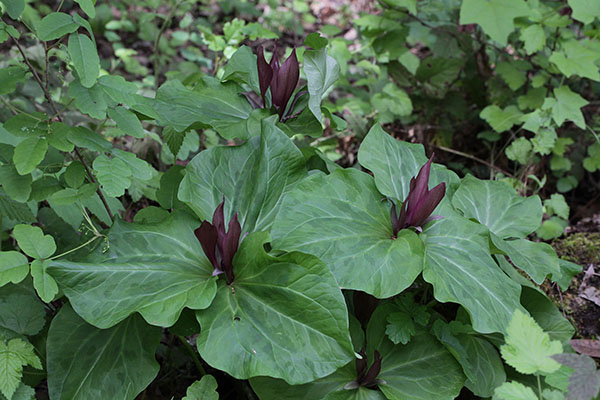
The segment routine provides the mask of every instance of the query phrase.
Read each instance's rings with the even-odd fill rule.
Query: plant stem
[[[206,371],[202,365],[197,353],[196,352],[191,345],[187,342],[186,338],[180,335],[176,335],[180,342],[183,344],[187,351],[191,356],[197,368],[201,375],[202,376],[206,375]]]
[[[539,400],[543,400],[542,391],[540,375],[538,374],[536,374],[537,380],[538,390],[538,394]]]
[[[95,235],[94,237],[82,244],[72,249],[62,253],[58,255],[56,255],[48,259],[49,260],[57,259],[58,258],[65,256],[78,250],[85,247],[93,242],[100,237],[104,236],[102,235]]]
[[[485,165],[502,173],[507,176],[514,177],[512,174],[493,164],[489,162],[469,154],[449,148],[444,146],[434,145],[435,147],[447,152],[462,156],[463,157],[471,159]]]
[[[44,95],[55,114],[57,119],[61,122],[63,121],[62,117],[50,95],[47,85],[44,84],[36,71],[25,54],[23,49],[15,38],[11,37],[11,38],[21,54],[25,62],[44,94]],[[75,145],[74,150],[81,163],[82,163],[86,171],[91,182],[97,186],[97,192],[111,220],[113,220],[114,216],[95,178],[83,158],[79,149]],[[45,44],[46,52],[46,63],[48,57],[47,53],[48,49]],[[46,72],[48,72],[48,66],[46,66]]]

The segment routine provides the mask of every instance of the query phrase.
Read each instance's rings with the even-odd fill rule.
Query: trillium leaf
[[[565,343],[569,341],[573,336],[575,330],[571,324],[562,314],[545,294],[540,290],[528,287],[522,287],[521,303],[545,332],[549,334],[550,339]]]
[[[455,194],[452,201],[455,207],[462,212],[466,218],[472,218],[484,225],[493,233],[503,239],[510,238],[523,238],[534,231],[540,226],[543,212],[540,197],[534,196],[525,198],[520,196],[509,186],[502,182],[480,180],[472,176],[466,176]]]
[[[380,298],[392,296],[407,288],[422,271],[423,245],[417,234],[410,230],[401,230],[396,239],[392,239],[392,229],[389,204],[377,190],[371,176],[354,169],[336,171],[329,175],[317,173],[301,182],[294,191],[285,197],[278,217],[273,226],[273,249],[302,251],[318,256],[329,266],[342,288],[361,290]]]
[[[201,328],[197,343],[198,350],[203,359],[213,367],[223,370],[239,380],[264,375],[282,379],[291,384],[301,384],[329,375],[352,359],[354,354],[348,328],[348,317],[344,299],[335,279],[326,266],[314,256],[292,252],[276,258],[265,253],[263,245],[268,239],[268,233],[260,232],[249,235],[243,240],[234,260],[235,281],[229,286],[220,278],[215,299],[209,308],[196,312]]]
[[[338,78],[340,69],[336,60],[327,54],[327,48],[324,47],[318,50],[308,50],[304,52],[304,61],[303,70],[306,76],[309,95],[308,107],[319,122],[322,120],[321,101],[324,95],[329,88]]]
[[[154,356],[155,350],[159,343],[162,331],[156,327],[149,327],[139,315],[134,315],[109,329],[99,329],[88,324],[75,313],[70,305],[65,305],[53,320],[49,330],[47,343],[48,387],[50,396],[54,399],[88,400],[93,399],[116,399],[133,400],[157,375],[159,368]]]
[[[325,400],[387,400],[387,397],[381,392],[376,390],[370,389],[363,387],[359,387],[358,389],[346,390],[342,390],[331,393],[323,399]]]
[[[423,274],[423,278],[434,286],[434,297],[441,302],[455,302],[464,306],[470,314],[474,329],[480,333],[503,332],[511,319],[514,310],[523,308],[519,305],[520,286],[503,273],[490,256],[488,235],[485,227],[460,217],[452,217],[441,220],[424,231],[426,256]]]
[[[185,213],[176,213],[161,223],[153,225],[130,224],[117,220],[108,235],[108,250],[102,254],[102,247],[84,261],[54,260],[46,269],[55,279],[70,301],[77,313],[90,323],[100,328],[111,327],[135,312],[139,312],[151,325],[164,326],[173,325],[184,307],[198,310],[209,306],[214,296],[216,288],[215,279],[211,276],[213,268],[205,256],[193,232],[201,223]]]
[[[243,233],[269,229],[280,206],[282,196],[292,188],[306,173],[302,154],[289,138],[273,124],[275,116],[262,122],[263,131],[260,137],[254,137],[243,145],[216,147],[203,151],[192,160],[186,168],[186,174],[180,185],[178,198],[192,208],[201,220],[210,220],[215,209],[225,198],[225,218],[228,222],[237,211]]]

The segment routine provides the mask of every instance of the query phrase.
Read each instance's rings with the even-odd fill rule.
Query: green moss
[[[582,265],[600,262],[600,233],[574,233],[561,240],[555,240],[552,244],[560,258]]]

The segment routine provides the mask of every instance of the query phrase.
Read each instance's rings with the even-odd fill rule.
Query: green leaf
[[[590,357],[578,354],[560,354],[552,356],[553,359],[575,371],[569,376],[568,395],[568,399],[592,399],[597,398],[600,388],[600,374],[597,370],[595,361]]]
[[[47,138],[49,145],[55,148],[60,151],[69,152],[73,151],[74,145],[70,142],[68,138],[71,127],[63,123],[59,122],[56,122],[51,124]]]
[[[15,89],[16,91],[17,84],[24,82],[25,78],[26,70],[19,66],[9,66],[0,70],[0,82],[2,82],[2,87],[0,87],[0,95],[12,93]]]
[[[175,323],[183,308],[200,309],[208,307],[214,297],[216,288],[215,279],[211,276],[213,269],[193,232],[201,224],[186,213],[178,213],[158,224],[150,225],[130,224],[117,220],[108,234],[108,250],[102,254],[102,246],[85,261],[77,262],[56,259],[48,266],[48,272],[58,283],[79,315],[92,324],[101,328],[107,328],[121,321],[134,312],[138,312],[151,324],[159,326],[169,326]]]
[[[185,168],[179,165],[173,165],[168,171],[164,173],[160,180],[160,187],[156,194],[157,200],[161,206],[166,209],[172,209],[182,204],[180,200],[178,200],[177,196],[180,184],[184,176]]]
[[[34,260],[31,264],[31,274],[33,278],[33,283],[37,293],[44,302],[49,303],[54,300],[59,291],[56,281],[47,272],[48,261]]]
[[[260,93],[257,66],[257,57],[247,45],[242,45],[231,57],[224,69],[222,80],[225,81],[231,80],[236,82],[248,84],[255,93]]]
[[[94,5],[95,1],[91,0],[75,0],[76,4],[77,2],[81,8],[90,19],[94,19],[96,15],[96,13]]]
[[[484,339],[460,330],[461,323],[453,322],[446,324],[439,320],[434,323],[434,331],[438,339],[455,358],[461,366],[467,378],[466,386],[476,395],[485,398],[490,397],[493,393],[495,388],[501,384],[506,380],[506,374],[499,355],[493,345]]]
[[[126,134],[140,139],[145,137],[145,133],[143,127],[141,123],[134,113],[127,109],[121,106],[117,106],[116,108],[108,108],[108,116],[116,122],[118,128]]]
[[[565,232],[565,228],[568,226],[568,222],[558,217],[552,217],[549,219],[544,221],[535,233],[543,240],[550,240],[561,236]]]
[[[594,19],[600,17],[600,3],[593,0],[568,0],[568,4],[573,10],[572,14],[572,18],[577,20],[587,25],[592,23]]]
[[[308,34],[305,39],[304,41],[304,45],[314,50],[318,50],[327,46],[328,42],[327,38],[322,37],[319,32],[313,32],[309,34]]]
[[[324,47],[318,50],[305,50],[304,57],[303,70],[307,80],[307,84],[309,95],[308,107],[318,121],[322,122],[321,101],[326,92],[333,83],[338,80],[339,72],[339,66],[333,57],[327,55],[327,48]]]
[[[12,199],[0,188],[0,216],[9,218],[16,221],[27,223],[33,223],[36,219],[27,205]],[[2,183],[2,169],[0,166],[0,183]],[[29,189],[31,192],[31,183],[29,183]],[[28,193],[27,198],[30,197]],[[18,176],[15,170],[15,174]]]
[[[131,185],[131,180],[133,172],[125,162],[118,158],[109,158],[105,155],[101,155],[94,160],[93,164],[93,168],[96,174],[97,179],[101,186],[108,196],[115,197],[122,196],[127,188]]]
[[[13,165],[0,165],[0,183],[8,196],[13,200],[24,204],[29,198],[32,190],[32,177],[30,174],[24,175],[19,174]]]
[[[52,235],[45,235],[40,227],[28,225],[20,224],[14,227],[13,234],[20,248],[28,255],[36,259],[44,259],[53,255],[56,250],[56,245]]]
[[[36,400],[35,397],[35,389],[32,388],[22,383],[21,383],[14,393],[11,400]],[[0,392],[0,399],[3,400],[8,400],[3,396]]]
[[[539,227],[542,219],[542,212],[541,201],[538,196],[522,197],[517,194],[514,189],[503,182],[497,181],[481,180],[469,175],[463,179],[461,185],[454,195],[452,202],[455,207],[462,212],[466,218],[472,218],[484,225],[492,232],[502,238],[524,238]]]
[[[159,366],[155,358],[155,350],[159,343],[162,331],[155,327],[149,327],[139,316],[134,315],[110,329],[99,329],[88,324],[75,313],[70,305],[65,305],[53,319],[48,334],[47,344],[48,390],[52,399],[86,400],[93,399],[118,399],[133,400],[158,374]]]
[[[426,255],[423,278],[434,286],[434,297],[441,302],[454,302],[463,305],[469,313],[475,330],[481,333],[504,332],[515,309],[522,309],[519,303],[520,286],[505,275],[498,267],[490,255],[488,234],[486,229],[480,225],[460,217],[450,217],[437,222],[424,231]]]
[[[7,342],[0,340],[0,393],[10,400],[20,384],[24,365],[30,365],[37,369],[42,369],[41,363],[38,357],[35,355],[34,348],[30,343],[18,338],[14,338]]]
[[[222,84],[213,78],[206,77],[197,90],[191,90],[183,86],[181,82],[174,80],[170,80],[159,88],[153,106],[161,125],[171,126],[178,131],[183,131],[193,124],[198,123],[212,126],[216,130],[226,139],[231,139],[235,138],[246,139],[251,136],[246,130],[246,122],[252,110],[250,103],[240,94],[241,89],[235,84]]]
[[[597,81],[600,81],[600,73],[595,63],[600,57],[600,52],[594,47],[589,45],[587,41],[581,41],[573,39],[562,43],[561,49],[552,53],[549,59],[550,62],[554,63],[563,74],[568,78],[575,75]]]
[[[347,390],[342,390],[331,393],[326,397],[325,396],[324,400],[387,400],[386,396],[379,391],[362,387],[357,388],[359,389]]]
[[[542,292],[528,287],[522,287],[521,303],[530,314],[545,332],[547,332],[552,340],[557,340],[562,343],[566,343],[572,338],[575,331],[571,324],[562,314],[548,297]]]
[[[128,165],[134,175],[134,178],[144,181],[152,179],[152,178],[156,173],[153,167],[146,161],[139,158],[132,152],[124,151],[120,149],[112,149],[113,156]]]
[[[83,86],[79,80],[75,79],[69,84],[68,93],[70,98],[74,99],[76,107],[83,113],[87,114],[91,117],[97,119],[104,119],[106,116],[106,112],[107,106],[105,94],[101,87],[99,85],[95,85],[89,89]]]
[[[423,255],[423,245],[417,234],[410,230],[403,230],[393,239],[389,203],[383,201],[383,196],[377,191],[373,179],[368,175],[355,169],[339,170],[327,175],[318,172],[304,180],[284,199],[280,213],[273,226],[273,249],[303,251],[321,258],[330,268],[342,288],[361,290],[380,298],[393,296],[410,286],[422,269]]]
[[[524,313],[520,310],[516,310],[506,330],[505,343],[500,349],[502,356],[506,362],[519,372],[525,374],[538,374],[547,375],[559,369],[560,365],[550,357],[562,352],[562,345],[557,341],[551,341],[549,335],[543,331],[533,318]]]
[[[390,314],[389,314],[387,319],[386,334],[391,341],[395,344],[407,344],[412,336],[416,333],[416,328],[411,316],[409,314],[402,312],[395,312]]]
[[[496,67],[496,71],[508,85],[511,90],[515,91],[524,85],[527,80],[527,70],[532,66],[528,63],[520,63],[517,61],[510,62],[500,62]]]
[[[24,140],[16,146],[13,157],[13,161],[17,171],[21,175],[26,175],[30,173],[41,163],[45,156],[48,149],[48,143],[45,138],[31,137]]]
[[[548,243],[534,242],[525,239],[505,240],[501,239],[493,233],[491,236],[493,244],[504,253],[509,256],[511,260],[516,266],[524,271],[538,284],[542,284],[546,277],[550,275],[555,278],[561,275],[559,264],[559,260],[553,248]]]
[[[186,137],[186,132],[179,132],[173,128],[168,126],[163,129],[162,134],[164,141],[167,145],[169,149],[174,156],[177,156],[181,148],[184,141],[185,135]]]
[[[68,140],[76,146],[101,153],[108,152],[112,152],[113,148],[110,142],[109,142],[102,136],[84,127],[73,127],[68,133]]]
[[[406,8],[409,12],[415,15],[417,14],[417,0],[383,0],[384,2],[390,6],[398,8],[402,7]]]
[[[195,382],[187,388],[186,395],[182,400],[219,400],[219,395],[217,391],[217,387],[218,387],[216,379],[211,375],[203,375],[201,380]]]
[[[405,117],[410,115],[414,109],[410,98],[406,92],[394,84],[392,83],[387,83],[383,88],[381,92],[375,94],[371,99],[371,103],[376,110],[381,113],[390,112],[394,117],[390,122],[400,117]],[[379,121],[382,123],[385,121]]]
[[[274,257],[267,254],[263,246],[268,239],[268,233],[258,232],[247,236],[242,242],[234,260],[235,279],[231,286],[227,285],[224,279],[218,281],[217,295],[208,309],[196,312],[201,328],[197,343],[198,350],[203,359],[213,367],[225,371],[237,379],[245,379],[255,376],[265,375],[282,379],[291,384],[301,384],[329,375],[352,359],[354,354],[348,329],[348,316],[343,296],[334,277],[325,265],[316,257],[296,252]],[[294,365],[283,369],[282,365]]]
[[[14,283],[18,283],[26,277],[29,271],[28,259],[21,253],[14,251],[0,251],[0,288],[10,282]]]
[[[554,89],[554,93],[556,100],[556,102],[552,108],[552,116],[554,120],[559,127],[563,124],[565,120],[569,120],[575,123],[580,128],[584,130],[586,126],[584,117],[580,109],[589,103],[577,93],[571,91],[568,86],[561,86],[558,88]]]
[[[491,127],[497,132],[503,132],[509,130],[515,125],[520,123],[520,119],[523,114],[516,106],[512,105],[507,107],[503,110],[499,107],[495,105],[490,105],[481,110],[480,117],[490,124]]]
[[[25,1],[23,0],[1,0],[4,5],[8,14],[11,18],[15,20],[18,19],[24,10],[25,6]]]
[[[76,72],[80,80],[81,85],[86,88],[90,88],[94,86],[98,78],[100,70],[100,62],[95,44],[89,37],[83,34],[74,33],[69,36],[68,45],[68,52]]]
[[[535,137],[531,139],[531,143],[533,146],[533,150],[538,153],[544,155],[549,155],[552,151],[557,138],[557,135],[554,129],[542,129],[537,132]]]
[[[243,232],[252,232],[270,229],[281,204],[281,199],[306,173],[302,154],[289,138],[273,124],[275,116],[262,122],[262,133],[260,137],[253,137],[241,146],[217,146],[201,152],[186,166],[186,174],[180,185],[178,198],[188,205],[198,216],[200,220],[211,220],[215,208],[225,199],[225,216],[228,221],[237,211]]]
[[[533,24],[522,30],[520,38],[524,43],[524,48],[528,56],[534,53],[543,49],[546,43],[546,37],[544,29],[542,25],[538,24]]]
[[[47,15],[36,24],[36,31],[40,40],[47,41],[57,39],[67,34],[75,32],[78,29],[79,25],[73,21],[73,19],[69,14],[58,12],[54,12]]]
[[[532,146],[531,142],[524,137],[519,137],[511,143],[509,147],[505,151],[506,155],[509,159],[517,162],[523,165],[527,164],[531,158],[532,154]]]
[[[70,187],[76,189],[80,187],[84,183],[86,175],[85,167],[81,162],[77,161],[72,161],[69,165],[65,171],[64,175],[65,181]]]
[[[518,382],[514,381],[512,382],[506,382],[497,388],[494,393],[493,400],[538,400],[538,398],[532,389]]]
[[[16,334],[21,335],[33,336],[40,332],[45,324],[46,313],[44,308],[44,304],[37,298],[33,291],[29,292],[17,290],[17,286],[8,285],[2,288],[2,296],[0,299],[0,330],[8,330]]]
[[[514,28],[513,20],[518,17],[526,16],[530,13],[529,8],[523,0],[490,0],[486,1],[474,0],[463,0],[460,9],[460,19],[459,23],[462,25],[475,23],[480,25],[485,33],[493,40],[502,45],[506,45],[509,34],[513,32]]]

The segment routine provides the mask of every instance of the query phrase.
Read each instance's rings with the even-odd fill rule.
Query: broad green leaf
[[[69,165],[65,171],[64,176],[66,183],[72,188],[78,189],[84,182],[86,175],[85,168],[81,162],[77,161],[72,161]]]
[[[533,147],[531,143],[526,137],[520,137],[515,140],[506,148],[505,153],[508,159],[515,161],[523,165],[527,164],[531,160],[532,156],[532,149]]]
[[[514,381],[512,382],[506,382],[497,388],[494,393],[493,400],[539,400],[535,393],[531,388],[524,385],[518,382]]]
[[[546,43],[546,38],[544,29],[542,25],[538,24],[533,24],[522,30],[520,38],[524,43],[525,50],[528,55],[532,54],[543,49]]]
[[[19,338],[15,338],[6,342],[0,339],[0,393],[10,400],[20,384],[24,365],[30,365],[37,369],[42,369],[41,363],[38,357],[35,355],[34,348],[30,343]]]
[[[113,151],[112,145],[102,136],[84,127],[72,127],[68,133],[68,140],[76,146],[98,152],[100,153]]]
[[[92,324],[101,328],[107,328],[121,321],[134,312],[139,312],[152,325],[169,326],[175,323],[183,307],[202,310],[210,304],[215,294],[215,279],[211,276],[213,269],[193,232],[201,224],[192,217],[183,213],[177,213],[159,224],[149,225],[130,224],[117,220],[108,234],[108,250],[102,254],[102,246],[85,261],[54,260],[48,267],[48,272],[58,283],[79,315]]]
[[[248,84],[255,93],[260,93],[257,66],[257,58],[249,46],[243,45],[232,55],[225,67],[222,79],[224,81],[232,80],[235,81]]]
[[[572,92],[568,86],[561,86],[558,88],[554,89],[554,93],[556,100],[556,102],[552,108],[552,116],[554,120],[559,127],[563,124],[565,120],[570,120],[581,129],[585,129],[586,126],[584,117],[581,111],[582,107],[588,104],[588,101],[575,92]]]
[[[15,251],[0,251],[0,288],[10,282],[14,283],[18,283],[26,277],[29,271],[29,267],[27,259],[23,254]]]
[[[87,114],[91,117],[97,119],[104,119],[106,116],[106,112],[107,106],[105,94],[101,87],[99,85],[95,85],[90,88],[89,89],[83,86],[79,80],[75,79],[69,84],[68,93],[69,97],[73,99],[77,107],[82,113]]]
[[[111,100],[117,103],[120,103],[131,107],[139,101],[143,101],[143,97],[136,95],[138,88],[134,83],[128,82],[121,76],[115,75],[103,75],[98,80],[98,85],[107,96]]]
[[[237,379],[246,379],[256,376],[269,376],[282,379],[291,384],[301,384],[329,375],[352,359],[354,354],[348,329],[348,319],[345,301],[336,281],[326,265],[314,256],[295,252],[273,257],[265,253],[263,245],[268,239],[268,234],[264,232],[249,234],[242,242],[233,262],[235,278],[230,287],[223,278],[219,280],[216,297],[209,308],[196,312],[201,329],[197,342],[198,350],[203,359],[213,367],[225,371]]]
[[[127,109],[121,106],[116,106],[118,107],[108,109],[108,116],[116,122],[117,127],[121,130],[126,134],[138,138],[144,138],[145,135],[143,127],[141,123],[134,113]]]
[[[48,143],[45,138],[31,137],[24,140],[16,146],[13,157],[13,161],[17,171],[21,175],[26,175],[30,173],[41,163],[45,156],[48,149]]]
[[[435,333],[438,339],[456,359],[461,366],[467,378],[466,386],[475,394],[484,398],[491,397],[494,392],[494,389],[506,380],[506,375],[500,356],[494,346],[486,340],[474,335],[462,332],[457,329],[453,329],[455,322],[449,324],[445,324],[438,320],[434,326]]]
[[[593,0],[568,0],[568,4],[573,10],[572,14],[572,18],[577,20],[585,24],[589,24],[593,22],[595,18],[600,17],[600,3]]]
[[[392,122],[400,117],[405,117],[410,115],[413,110],[413,105],[408,94],[393,83],[388,83],[383,88],[381,92],[375,94],[371,99],[371,103],[375,109],[380,113],[379,123]]]
[[[39,296],[44,302],[49,303],[54,300],[59,291],[56,281],[47,272],[48,261],[34,260],[31,264],[31,274],[33,278],[33,284]]]
[[[569,376],[568,393],[568,399],[596,399],[600,391],[600,373],[597,369],[595,361],[589,356],[577,354],[559,354],[551,357],[563,365],[575,371]]]
[[[496,67],[496,71],[508,85],[511,90],[515,91],[524,85],[527,80],[527,70],[532,66],[527,63],[520,63],[517,61],[513,61],[511,62],[502,62],[498,63]]]
[[[2,2],[8,14],[11,18],[15,20],[18,19],[24,10],[25,6],[25,1],[23,0],[2,0]]]
[[[317,173],[302,181],[295,190],[285,197],[279,215],[274,224],[272,232],[274,249],[303,251],[321,258],[330,268],[342,288],[361,290],[380,298],[392,296],[409,287],[422,270],[423,256],[423,244],[417,234],[410,230],[401,230],[396,239],[391,238],[393,234],[390,215],[390,205],[376,189],[373,179],[368,175],[355,169],[335,170],[331,175]]]
[[[329,399],[328,395],[338,391],[342,391],[348,395],[350,399],[351,394],[343,388],[344,386],[356,379],[356,369],[354,361],[346,365],[335,372],[325,377],[312,382],[300,385],[289,385],[284,380],[265,377],[259,377],[251,378],[250,382],[253,389],[258,395],[261,400],[280,400],[284,393],[287,400],[324,399]]]
[[[562,43],[561,49],[553,52],[549,58],[549,61],[555,64],[562,73],[568,78],[573,75],[577,75],[583,78],[587,78],[596,81],[600,81],[600,73],[596,65],[596,61],[600,58],[600,52],[586,41],[581,41],[573,39]]]
[[[7,217],[15,221],[27,223],[31,223],[35,221],[35,217],[27,205],[21,202],[16,201],[12,199],[0,187],[0,217]],[[2,167],[0,167],[0,183],[2,183]],[[29,179],[29,191],[31,191],[31,182]],[[27,198],[30,196],[27,193]],[[18,176],[15,170],[15,174]],[[26,199],[22,201],[28,200]]]
[[[405,8],[413,14],[416,15],[417,13],[417,0],[383,0],[385,3],[391,6],[396,7],[403,7]]]
[[[309,96],[308,106],[317,120],[321,122],[322,118],[321,107],[321,101],[324,95],[331,85],[338,79],[339,73],[339,66],[333,57],[327,55],[327,48],[324,47],[319,50],[305,50],[304,55],[303,71],[306,77]]]
[[[544,331],[549,334],[551,340],[557,340],[562,343],[566,343],[572,338],[575,331],[569,320],[567,320],[548,297],[542,292],[529,287],[523,287],[521,297],[521,303]]]
[[[14,227],[13,234],[21,250],[28,255],[36,259],[46,259],[54,254],[56,250],[56,245],[52,235],[45,235],[40,227],[28,225],[20,224]]]
[[[542,217],[541,199],[537,196],[521,197],[514,190],[504,182],[480,180],[470,175],[463,179],[461,185],[455,193],[452,202],[455,207],[461,211],[466,218],[472,218],[484,225],[492,232],[502,238],[523,238],[537,229],[540,225]]]
[[[47,345],[48,387],[50,398],[58,400],[93,400],[116,399],[133,400],[158,374],[159,366],[155,358],[155,350],[159,343],[162,331],[156,327],[149,327],[139,316],[134,315],[109,329],[99,329],[88,324],[75,313],[70,305],[64,305],[52,321],[48,334]]]
[[[0,165],[0,182],[6,194],[13,200],[24,204],[29,198],[32,190],[32,178],[31,174],[24,175],[20,175],[13,165]]]
[[[560,365],[550,357],[562,352],[562,344],[558,341],[551,341],[549,335],[543,331],[533,318],[527,315],[520,310],[516,310],[506,330],[505,343],[500,349],[502,356],[506,362],[519,372],[525,374],[540,374],[545,375],[550,374],[559,369]]]
[[[565,229],[568,225],[567,221],[558,217],[552,217],[549,219],[544,221],[541,226],[537,229],[536,234],[543,240],[550,240],[559,237],[564,233]]]
[[[377,189],[384,195],[395,199],[401,202],[408,196],[410,181],[427,161],[423,146],[419,144],[414,144],[396,140],[386,132],[377,123],[369,132],[361,144],[358,154],[358,159],[361,165],[373,173]],[[438,164],[432,164],[429,189],[442,182],[446,182],[446,196],[433,213],[446,216],[457,215],[449,201],[450,196],[454,191],[454,187],[458,185],[459,179],[455,173]]]
[[[463,305],[470,315],[474,329],[481,333],[504,332],[515,309],[522,309],[519,303],[520,286],[503,273],[490,256],[488,233],[485,227],[461,217],[449,217],[438,222],[424,231],[425,251],[426,256],[423,274],[423,278],[434,286],[434,297],[441,302],[454,302]]]
[[[2,142],[15,146],[23,140],[22,138],[36,136],[40,136],[46,134],[47,122],[46,120],[47,116],[41,113],[25,114],[20,113],[13,116],[6,121],[3,125],[4,130],[17,137],[11,139],[3,137]],[[3,135],[9,136],[3,131]],[[10,139],[7,142],[6,139]]]
[[[83,34],[74,33],[69,36],[68,45],[68,52],[76,72],[80,80],[81,85],[86,88],[90,88],[94,86],[98,78],[100,70],[100,62],[96,46],[89,37]]]
[[[36,31],[40,40],[47,41],[57,39],[67,34],[74,32],[78,29],[79,25],[73,21],[72,16],[61,12],[54,12],[47,15],[36,24]]]
[[[2,87],[0,87],[0,95],[12,93],[16,89],[16,85],[20,83],[25,81],[26,70],[19,66],[11,66],[4,68],[0,69],[0,82],[2,82]]]
[[[359,387],[358,389],[346,390],[342,390],[331,393],[326,397],[322,400],[387,400],[387,397],[381,392],[373,389],[369,389],[365,387]]]
[[[172,209],[182,204],[180,200],[178,200],[177,196],[180,184],[184,176],[185,168],[179,165],[173,165],[169,170],[164,173],[160,180],[160,187],[156,194],[157,199],[162,208],[168,209]]]
[[[534,242],[524,239],[504,240],[492,233],[491,237],[493,244],[507,255],[516,266],[524,271],[538,284],[542,284],[546,277],[550,275],[555,278],[561,275],[559,264],[559,260],[553,248],[548,243]]]
[[[516,106],[512,105],[502,109],[495,105],[489,105],[480,112],[480,117],[490,124],[491,127],[497,132],[503,132],[512,128],[515,124],[519,124],[523,114]]]
[[[0,330],[8,330],[16,334],[21,335],[33,336],[40,332],[45,324],[45,319],[46,315],[44,305],[33,292],[29,292],[18,290],[16,286],[9,285],[2,288],[0,299]]]
[[[219,395],[216,389],[218,386],[215,378],[211,375],[204,375],[200,380],[195,382],[186,389],[186,396],[181,400],[219,400]]]
[[[518,17],[527,16],[530,12],[526,2],[522,0],[488,0],[484,1],[478,0],[463,0],[460,9],[460,19],[459,23],[462,25],[475,23],[480,25],[485,33],[493,40],[503,45],[506,45],[509,34],[513,32],[514,28],[513,20]]]
[[[135,153],[130,152],[119,149],[113,149],[112,152],[115,158],[119,159],[129,166],[133,174],[134,178],[141,180],[150,180],[154,176],[156,172],[148,162],[137,157]]]
[[[69,152],[73,151],[74,145],[69,141],[68,136],[71,131],[71,127],[61,122],[55,122],[50,125],[49,133],[47,137],[49,145],[55,148],[60,151]]]
[[[95,1],[91,0],[75,0],[76,4],[77,2],[81,8],[90,19],[94,19],[96,15],[96,13],[94,5]]]
[[[101,186],[108,196],[115,197],[122,196],[127,188],[131,185],[131,181],[133,173],[130,167],[125,162],[118,158],[109,158],[105,155],[101,155],[94,160],[93,166],[97,179]]]
[[[218,146],[201,152],[186,166],[186,173],[180,185],[178,198],[192,208],[201,220],[211,220],[214,210],[225,199],[225,218],[229,221],[237,211],[243,232],[252,232],[270,229],[281,204],[281,199],[306,173],[302,154],[289,138],[273,124],[275,116],[262,122],[262,135],[252,138],[241,146]]]
[[[212,126],[226,139],[240,138],[246,139],[253,135],[246,131],[246,121],[252,110],[250,103],[242,96],[237,85],[233,84],[222,84],[213,78],[207,77],[197,90],[191,90],[185,87],[178,81],[172,80],[159,87],[153,107],[158,115],[158,119],[161,125],[170,126],[181,132],[194,123],[199,123]]]

